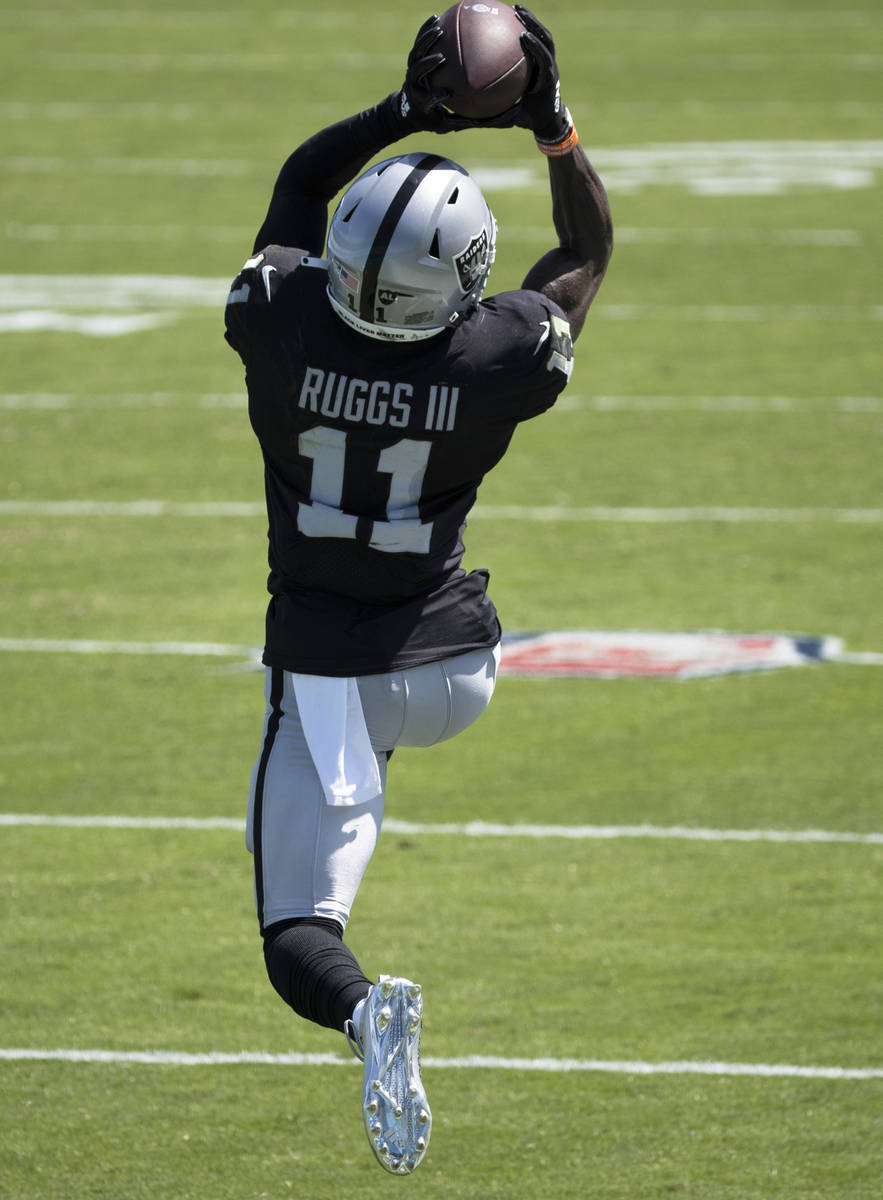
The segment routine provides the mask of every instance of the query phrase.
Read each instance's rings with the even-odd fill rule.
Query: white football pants
[[[449,739],[470,726],[488,706],[494,689],[500,654],[499,646],[388,674],[361,676],[356,680],[370,742],[377,756],[382,791],[374,800],[354,806],[328,804],[302,729],[290,673],[267,667],[265,688],[267,703],[261,752],[252,773],[246,839],[247,848],[254,854],[256,902],[262,930],[288,918],[315,916],[336,919],[345,929],[354,898],[377,842],[383,814],[388,752],[399,746],[424,747]]]

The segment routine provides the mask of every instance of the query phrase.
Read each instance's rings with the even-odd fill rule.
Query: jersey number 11
[[[405,438],[382,450],[379,457],[378,472],[390,475],[390,486],[386,509],[387,520],[372,521],[369,545],[376,550],[389,553],[429,553],[433,522],[420,522],[419,503],[432,443]],[[319,425],[301,434],[298,443],[299,454],[314,461],[309,504],[300,503],[298,514],[298,531],[306,537],[356,538],[359,516],[343,511],[342,505],[348,436],[346,432]]]

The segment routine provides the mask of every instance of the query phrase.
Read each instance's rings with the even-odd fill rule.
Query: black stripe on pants
[[[256,779],[253,824],[254,867],[255,871],[257,911],[262,935],[264,931],[264,893],[262,839],[262,814],[265,780],[267,768],[283,714],[282,703],[284,684],[284,673],[282,669],[273,667],[271,671],[271,681],[270,700],[271,711],[267,724],[267,729]]]

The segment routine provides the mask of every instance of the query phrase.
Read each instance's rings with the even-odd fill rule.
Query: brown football
[[[453,113],[470,118],[487,118],[499,115],[520,99],[528,82],[529,66],[520,43],[520,36],[525,31],[514,10],[505,3],[473,3],[462,0],[444,12],[440,19],[443,35],[431,49],[443,53],[446,61],[429,77],[433,87],[444,87],[451,93],[445,104]]]

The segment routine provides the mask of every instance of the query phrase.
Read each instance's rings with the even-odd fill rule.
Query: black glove
[[[531,130],[539,141],[554,143],[562,141],[570,131],[572,123],[566,108],[561,104],[559,71],[556,62],[554,41],[548,29],[524,6],[516,4],[514,9],[526,32],[519,38],[526,57],[534,69],[527,89],[519,104],[514,124]]]
[[[409,54],[405,81],[399,94],[399,114],[413,132],[426,131],[444,133],[465,127],[457,122],[461,120],[443,108],[443,103],[449,94],[445,88],[432,87],[429,76],[445,62],[444,54],[432,49],[443,33],[438,16],[434,15],[427,19],[419,29],[412,49]]]
[[[427,131],[441,134],[473,128],[505,128],[514,125],[519,107],[514,106],[498,116],[484,119],[461,117],[444,106],[451,92],[444,88],[433,87],[428,77],[447,61],[441,52],[433,49],[443,32],[436,14],[426,20],[419,30],[408,58],[406,78],[398,97],[399,115],[412,132]]]

